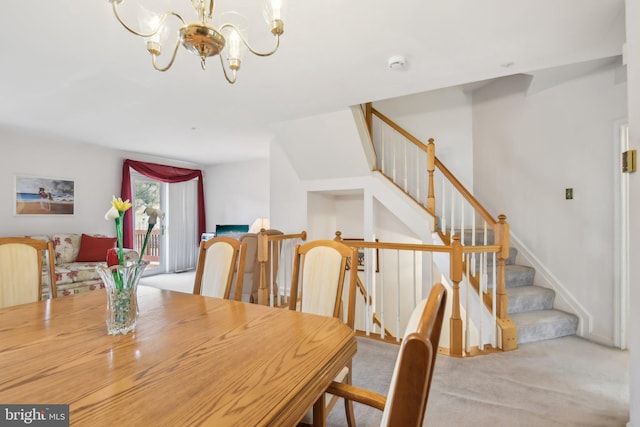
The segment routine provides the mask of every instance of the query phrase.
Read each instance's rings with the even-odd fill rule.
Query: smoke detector
[[[396,55],[397,56],[393,56],[388,59],[388,64],[389,68],[396,70],[402,69],[405,65],[406,63],[406,59],[404,56]]]

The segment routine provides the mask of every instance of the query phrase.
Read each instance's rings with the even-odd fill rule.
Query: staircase
[[[460,235],[462,246],[491,245],[501,248],[509,248],[509,256],[504,265],[504,282],[500,282],[490,299],[485,287],[482,291],[485,306],[489,312],[496,310],[493,315],[502,321],[497,323],[502,330],[502,349],[516,349],[515,340],[520,344],[576,334],[578,325],[578,317],[553,308],[555,294],[553,290],[534,285],[535,268],[516,264],[517,250],[509,246],[509,228],[505,215],[500,215],[497,220],[485,209],[435,155],[435,144],[431,138],[426,145],[368,104],[363,111],[376,158],[375,169],[395,185],[397,189],[408,196],[434,219],[434,229],[446,245],[451,244],[451,234]],[[493,260],[487,267],[488,287],[493,292]],[[469,227],[473,223],[478,229],[483,229],[480,235],[472,236],[470,232],[459,233]],[[461,333],[459,312],[451,317],[451,323],[457,327],[456,333]],[[502,250],[498,248],[495,257],[500,258]],[[476,292],[483,287],[475,282]],[[494,231],[498,232],[498,238],[494,238]],[[492,301],[494,307],[490,307],[488,301]],[[503,305],[507,302],[506,313]]]
[[[510,257],[505,261],[505,281],[508,298],[508,312],[512,321],[516,324],[518,331],[518,344],[521,344],[576,334],[578,325],[578,318],[574,315],[553,308],[555,294],[554,290],[534,285],[535,269],[531,267],[517,264],[517,249],[510,247]],[[471,244],[471,232],[464,232],[464,243]],[[488,236],[489,244],[493,244],[493,233],[489,232]],[[492,277],[491,266],[488,266],[488,276]],[[482,236],[477,236],[478,241]]]

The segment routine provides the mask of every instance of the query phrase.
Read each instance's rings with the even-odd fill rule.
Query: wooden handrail
[[[373,115],[377,117],[388,125],[401,135],[405,137],[419,148],[425,152],[427,151],[427,147],[424,143],[414,136],[396,124],[389,118],[374,108],[372,108],[371,111]]]
[[[477,211],[478,211],[485,221],[490,224],[493,228],[497,222],[493,217],[475,198],[446,167],[434,154],[433,160],[434,164],[471,205]],[[371,113],[377,117],[428,155],[428,161],[431,158],[428,153],[433,153],[433,147],[428,146],[433,143],[433,139],[429,139],[429,145],[426,145],[376,109],[371,107]],[[430,187],[434,185],[431,178],[429,182]],[[432,197],[432,192],[431,187],[428,195]],[[433,213],[435,213],[435,206],[433,206]],[[430,209],[429,202],[427,208]],[[428,164],[427,169],[430,169]]]
[[[390,119],[376,109],[372,108],[372,114],[376,116],[415,145],[419,147],[423,151],[427,152],[428,149],[426,145],[409,133],[396,124]]]
[[[478,211],[485,221],[493,228],[497,223],[497,222],[491,215],[475,198],[443,164],[442,164],[436,156],[435,161],[436,166],[442,173],[452,184],[465,198],[472,206],[476,211]]]
[[[269,241],[278,241],[292,239],[300,239],[304,241],[306,241],[307,237],[307,235],[306,231],[302,231],[301,233],[293,234],[271,235],[266,236]]]

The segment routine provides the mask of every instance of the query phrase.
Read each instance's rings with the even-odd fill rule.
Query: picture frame
[[[365,271],[365,255],[364,248],[358,248],[358,262],[357,271]],[[379,272],[379,251],[377,248],[375,251],[375,273]],[[342,239],[345,243],[352,242],[362,242],[365,240],[362,238],[344,238]],[[378,242],[378,239],[375,239],[375,242]]]
[[[75,215],[75,181],[68,179],[23,175],[15,175],[14,184],[14,215],[19,216],[42,215]]]

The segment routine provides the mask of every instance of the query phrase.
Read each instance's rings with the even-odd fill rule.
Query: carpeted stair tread
[[[463,241],[465,245],[471,245],[473,235],[473,231],[470,229],[465,229],[463,233],[460,232],[460,230],[455,230],[456,234],[461,236],[461,241]],[[484,236],[484,229],[476,229],[475,234],[475,240],[477,245],[483,245],[485,237]],[[487,229],[487,244],[492,245],[494,242],[494,233],[491,229]]]
[[[535,269],[531,267],[522,265],[515,264],[513,265],[505,265],[505,284],[507,288],[512,287],[528,286],[533,285],[535,274]],[[489,287],[492,287],[493,279],[493,266],[487,268],[488,281]]]
[[[548,310],[552,309],[555,296],[555,292],[550,289],[532,285],[533,286],[509,287],[506,288],[506,292],[508,296],[508,310],[509,314],[522,313],[520,312],[543,310]]]
[[[509,257],[505,261],[505,265],[512,265],[516,263],[517,251],[518,250],[514,248],[510,248],[510,253]],[[487,255],[486,260],[486,265],[490,267],[493,263],[493,255]],[[481,263],[482,257],[476,255],[475,259],[475,263],[477,267],[479,267]]]
[[[516,325],[518,329],[518,343],[520,344],[555,338],[563,336],[572,335],[576,334],[577,330],[578,320],[576,316],[559,310],[537,310],[513,314],[510,316],[512,320]]]

